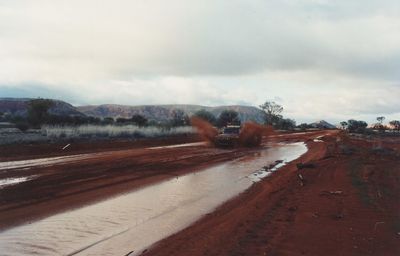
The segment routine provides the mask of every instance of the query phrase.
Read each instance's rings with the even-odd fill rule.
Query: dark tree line
[[[54,115],[49,112],[50,108],[53,107],[54,103],[52,100],[39,98],[29,101],[28,106],[27,113],[26,117],[22,116],[14,116],[1,113],[0,117],[0,121],[6,121],[14,123],[22,132],[30,128],[40,128],[41,126],[46,124],[51,125],[71,125],[73,126],[87,124],[105,125],[116,124],[131,124],[136,125],[141,127],[147,125],[148,121],[144,116],[138,115],[133,115],[132,118],[124,119],[126,118],[119,118],[115,121],[114,118],[108,117],[102,119],[97,117],[88,116],[80,115]]]
[[[107,117],[102,120],[108,124],[131,124],[136,125],[140,127],[143,127],[148,125],[148,119],[141,115],[137,114],[136,114],[129,118],[117,118],[114,122],[114,119],[110,117]]]
[[[292,130],[296,127],[296,123],[293,119],[284,118],[281,114],[283,107],[279,105],[274,102],[267,102],[260,106],[264,113],[264,124],[268,125],[272,125],[276,129],[288,130]],[[225,110],[216,118],[211,112],[204,110],[200,110],[193,115],[203,119],[218,127],[223,127],[229,124],[236,125],[240,125],[241,121],[239,113],[233,110]]]
[[[4,121],[13,122],[19,129],[24,131],[29,128],[39,128],[42,124],[57,125],[79,125],[86,124],[109,125],[125,125],[129,124],[136,125],[140,127],[154,125],[165,127],[174,127],[190,125],[190,118],[182,109],[174,109],[170,119],[162,123],[151,120],[137,113],[130,118],[119,118],[115,119],[111,117],[100,118],[88,116],[80,115],[71,116],[50,114],[49,110],[53,107],[53,100],[39,99],[31,100],[28,104],[27,117],[15,116],[5,113],[0,113],[0,121]],[[282,117],[283,107],[277,103],[268,101],[260,106],[264,114],[264,123],[272,126],[276,129],[291,130],[295,128],[296,124],[294,120]],[[368,125],[365,121],[352,119],[340,122],[341,128],[356,133],[363,133],[367,131],[377,130],[383,132],[389,129],[400,132],[400,121],[394,120],[387,123],[391,126],[384,125],[385,116],[378,116],[376,124],[371,125],[372,129],[367,129]],[[194,113],[194,115],[207,121],[217,127],[223,127],[230,124],[235,125],[240,125],[241,121],[240,114],[236,111],[227,109],[223,111],[217,116],[204,108]],[[303,123],[298,126],[298,128],[305,129],[312,128],[309,124]]]
[[[390,127],[385,125],[383,122],[386,118],[384,116],[380,116],[376,118],[378,122],[371,125],[371,128],[367,129],[368,125],[365,121],[351,119],[347,121],[344,121],[340,122],[341,128],[344,130],[348,130],[349,132],[358,133],[364,133],[368,130],[369,132],[373,132],[373,130],[378,131],[382,133],[386,131],[386,130],[390,130],[400,132],[400,121],[396,120],[393,120],[389,122]]]
[[[233,110],[225,110],[220,113],[218,117],[215,117],[215,115],[207,110],[202,109],[193,114],[193,116],[200,118],[210,123],[215,126],[220,128],[229,125],[241,125],[241,122],[240,117],[238,112]]]

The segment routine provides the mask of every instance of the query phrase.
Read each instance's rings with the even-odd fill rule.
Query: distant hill
[[[337,128],[336,126],[331,124],[324,120],[321,120],[310,124],[309,125],[315,128],[328,129],[333,129]]]
[[[153,105],[135,106],[121,105],[107,104],[105,105],[93,105],[76,107],[79,111],[89,116],[100,117],[102,118],[107,117],[119,118],[117,117],[129,118],[136,114],[144,115],[148,120],[165,121],[172,118],[174,110],[180,109],[190,116],[199,110],[204,109],[211,112],[217,117],[225,109],[234,110],[238,112],[241,120],[244,121],[252,120],[260,123],[263,122],[263,112],[258,108],[250,106],[241,106],[237,105],[212,107],[196,105]]]
[[[26,116],[27,114],[29,101],[33,99],[27,98],[0,98],[0,112],[8,114],[15,116]],[[49,113],[53,115],[64,116],[85,116],[84,114],[78,111],[75,107],[70,104],[63,101],[57,100],[53,100],[53,106],[49,109]]]
[[[65,116],[91,116],[103,118],[108,117],[116,118],[121,117],[126,118],[130,118],[135,114],[139,114],[144,116],[149,120],[159,121],[161,122],[169,120],[173,117],[173,112],[178,109],[183,111],[190,116],[199,110],[204,109],[211,112],[217,117],[219,116],[222,111],[227,109],[237,111],[241,120],[244,121],[252,120],[261,123],[263,122],[263,112],[258,108],[250,106],[241,106],[237,105],[229,106],[222,106],[212,107],[196,105],[153,105],[135,106],[110,104],[83,106],[76,107],[66,102],[52,99],[54,105],[50,108],[49,112],[54,115]],[[0,98],[0,112],[12,115],[27,116],[28,104],[31,98]]]

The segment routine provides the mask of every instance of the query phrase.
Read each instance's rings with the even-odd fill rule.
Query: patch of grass
[[[362,175],[362,165],[360,160],[353,160],[350,165],[350,171],[349,175],[351,179],[352,184],[358,191],[360,198],[364,205],[369,206],[371,206],[373,202],[370,196],[369,195],[368,183],[363,180]]]
[[[42,134],[50,138],[69,138],[96,137],[155,137],[194,133],[193,127],[185,127],[163,128],[150,126],[148,127],[141,127],[133,125],[125,125],[121,126],[111,125],[82,125],[78,126],[42,126]]]

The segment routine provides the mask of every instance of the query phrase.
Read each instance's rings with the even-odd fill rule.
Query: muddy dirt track
[[[46,144],[9,146],[5,146],[0,149],[4,152],[2,160],[12,161],[25,159],[39,159],[39,165],[31,164],[13,167],[12,166],[0,167],[0,179],[9,179],[23,177],[32,177],[31,181],[3,187],[0,191],[0,228],[4,228],[50,215],[110,197],[159,181],[205,168],[214,164],[238,158],[252,152],[252,148],[230,149],[219,149],[203,144],[193,137],[185,138],[178,137],[168,139],[131,142],[119,141],[115,143],[105,142],[72,144],[65,152],[61,151],[62,145]],[[49,158],[50,163],[43,159],[50,157],[61,157],[61,161],[53,163]],[[299,140],[298,135],[292,135],[288,140],[293,141]],[[319,133],[313,133],[308,136],[318,136]],[[278,136],[275,140],[287,140]],[[89,153],[92,146],[94,153]]]
[[[224,204],[215,211],[188,228],[160,242],[144,255],[358,255],[400,255],[400,159],[398,139],[375,139],[369,140],[351,138],[333,133],[324,137],[319,141],[308,141],[309,151],[301,158],[293,162],[271,177],[253,186],[243,194]],[[381,148],[375,148],[378,143]],[[302,166],[298,163],[307,163]]]
[[[162,241],[144,254],[149,255],[400,255],[400,205],[400,166],[398,141],[380,140],[381,149],[375,150],[376,141],[342,136],[336,131],[321,131],[312,133],[279,134],[269,139],[269,143],[305,141],[310,149],[307,153],[264,181],[253,186],[243,194],[229,201],[190,227]],[[21,175],[34,178],[29,182],[3,187],[0,191],[0,227],[4,229],[103,199],[157,182],[250,154],[255,149],[218,149],[202,144],[188,144],[175,147],[161,147],[163,146],[197,142],[198,138],[174,138],[169,140],[86,144],[73,145],[68,151],[59,152],[63,145],[34,145],[1,147],[2,161],[42,158],[52,156],[67,156],[69,160],[56,163],[36,166],[0,169],[0,179],[14,178]],[[323,136],[322,141],[314,141],[315,137]],[[300,163],[309,163],[304,166],[295,166]]]

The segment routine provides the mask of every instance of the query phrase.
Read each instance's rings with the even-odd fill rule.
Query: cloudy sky
[[[0,97],[46,97],[63,99],[76,105],[110,103],[137,105],[142,104],[172,104],[181,103],[209,105],[240,104],[257,106],[267,100],[274,100],[285,107],[284,115],[300,122],[322,119],[334,122],[355,117],[371,122],[380,114],[390,119],[400,119],[400,0],[362,0],[342,1],[320,0],[127,0],[0,0]]]

